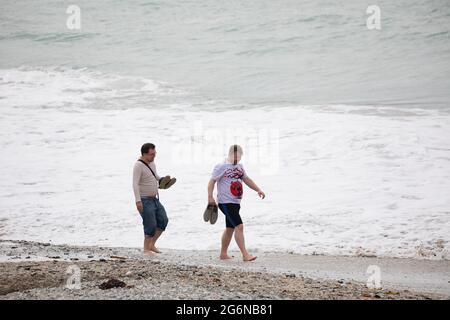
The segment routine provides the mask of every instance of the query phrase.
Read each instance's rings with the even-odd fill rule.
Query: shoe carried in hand
[[[159,180],[159,189],[167,189],[173,185],[176,181],[176,178],[172,178],[168,175]]]
[[[218,209],[217,205],[213,204],[208,204],[204,212],[203,217],[204,221],[207,222],[208,222],[209,220],[210,224],[215,224],[218,218]]]

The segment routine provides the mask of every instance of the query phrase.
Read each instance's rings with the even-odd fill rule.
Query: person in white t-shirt
[[[239,162],[243,153],[242,148],[238,145],[232,145],[229,150],[228,158],[222,163],[215,166],[208,184],[208,204],[213,205],[217,205],[213,196],[214,186],[217,181],[217,200],[219,208],[225,216],[226,226],[222,236],[221,245],[220,259],[228,259],[232,258],[227,253],[229,245],[234,234],[235,240],[243,256],[243,261],[252,261],[256,259],[256,256],[252,256],[246,249],[244,237],[243,223],[239,213],[240,209],[240,203],[243,193],[242,181],[249,187],[257,192],[259,196],[264,200],[265,194],[247,174],[243,167]]]

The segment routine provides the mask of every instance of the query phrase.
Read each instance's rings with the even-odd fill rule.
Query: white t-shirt
[[[247,175],[241,163],[235,165],[227,161],[216,165],[213,170],[211,178],[217,182],[217,199],[218,203],[235,203],[239,204],[242,198],[243,193],[243,189],[242,180],[247,177]]]

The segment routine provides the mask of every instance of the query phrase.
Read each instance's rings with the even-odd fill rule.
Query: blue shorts
[[[234,228],[239,225],[243,223],[241,217],[239,213],[240,209],[240,204],[232,203],[219,203],[218,206],[225,216],[226,226],[228,228]]]
[[[156,229],[159,229],[163,231],[166,229],[168,222],[168,218],[164,206],[160,202],[158,198],[142,197],[141,199],[143,207],[143,212],[140,214],[143,220],[144,234],[147,236],[154,236]]]

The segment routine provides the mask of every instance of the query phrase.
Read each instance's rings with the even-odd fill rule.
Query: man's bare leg
[[[226,259],[230,259],[233,257],[230,257],[227,253],[228,248],[232,238],[234,232],[234,228],[226,228],[223,233],[221,241],[221,248],[220,259],[224,260]]]
[[[239,224],[241,225],[236,226],[234,234],[235,240],[243,256],[243,260],[246,261],[252,261],[256,259],[256,257],[249,254],[245,246],[244,231],[243,224]]]
[[[155,238],[147,235],[145,235],[144,242],[144,255],[150,256],[154,255],[154,254],[151,249],[152,248],[153,238]]]
[[[155,246],[156,242],[161,235],[163,231],[164,230],[158,229],[157,228],[154,237],[152,239],[151,248],[150,250],[157,253],[161,253],[161,251]]]

